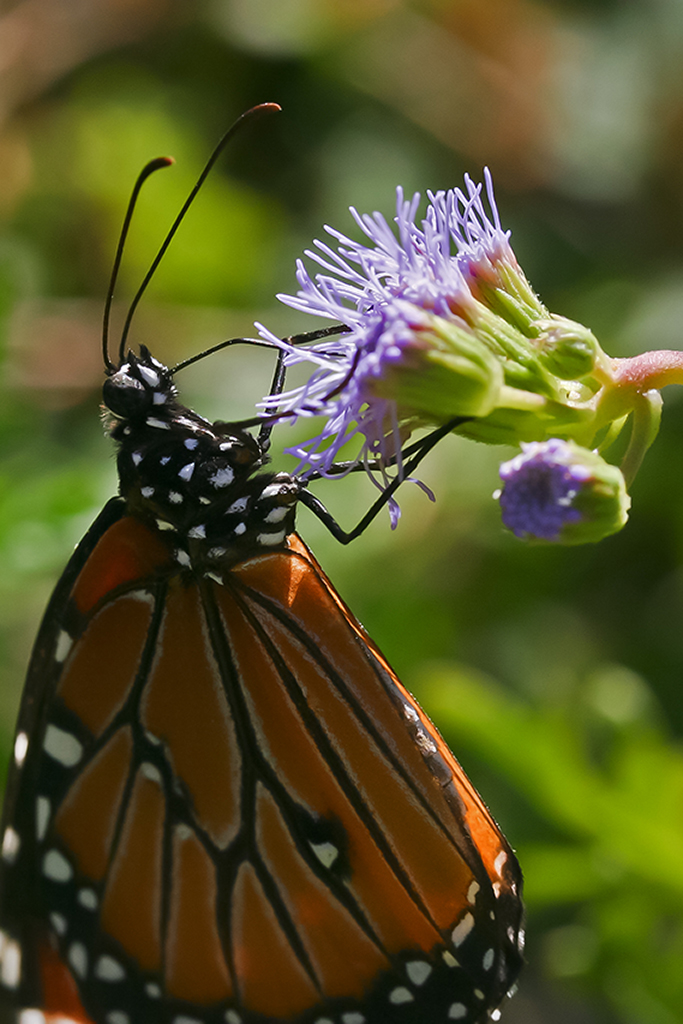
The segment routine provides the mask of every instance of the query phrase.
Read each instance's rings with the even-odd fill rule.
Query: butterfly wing
[[[237,566],[232,592],[218,591],[222,620],[236,674],[260,681],[250,688],[250,718],[276,783],[269,793],[266,786],[253,810],[264,857],[287,837],[302,881],[297,900],[280,864],[271,864],[276,887],[289,900],[283,920],[291,920],[309,958],[317,958],[313,971],[327,997],[356,1000],[369,1021],[475,1020],[501,1000],[519,970],[520,874],[513,853],[444,742],[335,591],[300,538],[291,535],[287,550]],[[307,907],[318,905],[317,887],[322,882],[324,917],[307,926]]]
[[[189,578],[160,534],[144,525],[116,499],[108,505],[75,554],[49,606],[33,657],[19,723],[3,836],[0,978],[7,1002],[97,1024],[335,1020],[345,1024],[481,1018],[505,994],[519,969],[520,878],[514,855],[444,743],[342,602],[303,543],[293,534],[285,547]]]
[[[59,582],[46,611],[32,655],[19,714],[3,814],[3,853],[0,873],[0,999],[10,1005],[35,1006],[79,1020],[86,1018],[75,985],[78,972],[59,957],[59,937],[65,934],[67,881],[73,878],[73,866],[55,831],[56,816],[99,748],[88,725],[111,712],[117,697],[111,688],[130,674],[130,653],[126,664],[125,645],[135,643],[127,628],[131,626],[139,638],[146,626],[137,613],[127,616],[117,596],[132,588],[153,587],[160,562],[168,562],[168,551],[138,523],[125,516],[125,502],[114,498],[105,508],[77,548]],[[78,671],[88,675],[86,709],[69,707],[69,682]],[[96,820],[90,824],[91,842],[105,842]],[[72,952],[72,960],[78,959],[78,944]]]

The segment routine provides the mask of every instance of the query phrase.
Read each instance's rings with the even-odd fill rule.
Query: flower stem
[[[632,432],[628,447],[621,462],[621,469],[628,489],[631,484],[640,466],[645,454],[657,435],[661,419],[662,399],[658,390],[652,390],[646,393],[638,395],[635,399],[632,407],[633,411]]]
[[[672,384],[683,384],[683,352],[674,350],[649,351],[635,357],[612,360],[612,378],[620,390],[643,393]]]

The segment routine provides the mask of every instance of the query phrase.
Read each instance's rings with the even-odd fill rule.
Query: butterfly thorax
[[[180,565],[241,560],[249,551],[281,547],[294,528],[295,507],[301,486],[295,478],[283,473],[255,473],[268,459],[261,445],[250,433],[230,423],[210,422],[179,403],[170,371],[143,347],[139,357],[130,352],[125,362],[104,383],[105,427],[119,447],[117,463],[122,497],[127,501],[128,511],[161,533],[173,547]]]

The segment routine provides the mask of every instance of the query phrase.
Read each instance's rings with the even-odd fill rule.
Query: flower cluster
[[[287,450],[299,458],[299,475],[338,476],[361,461],[378,487],[385,488],[393,476],[403,477],[403,445],[416,427],[452,425],[453,431],[487,443],[551,445],[533,449],[534,466],[546,451],[549,465],[555,465],[554,439],[574,442],[572,459],[589,459],[592,471],[579,485],[569,519],[588,526],[571,530],[573,539],[598,539],[589,522],[592,506],[584,495],[598,487],[594,461],[610,466],[590,448],[607,449],[631,416],[633,433],[621,470],[629,483],[659,425],[659,396],[652,390],[683,376],[680,353],[651,353],[629,360],[609,359],[588,328],[549,312],[531,288],[510,246],[510,232],[502,229],[488,170],[481,185],[465,177],[465,188],[429,194],[426,215],[418,222],[419,194],[407,200],[399,188],[393,227],[379,213],[364,215],[350,211],[365,240],[359,242],[328,226],[334,245],[319,241],[305,254],[321,268],[312,276],[302,261],[297,261],[298,294],[278,296],[288,306],[339,323],[339,332],[309,345],[294,345],[257,323],[261,337],[285,350],[287,365],[307,362],[314,367],[306,383],[281,395],[267,397],[261,404],[262,412],[290,418],[324,416],[324,424],[312,438]],[[519,518],[521,490],[514,500],[518,511],[511,528],[519,535],[566,540],[566,528],[551,537],[535,533],[533,508],[526,527]],[[625,522],[625,503],[621,498],[613,505],[615,530]],[[351,460],[341,466],[339,453],[350,444]],[[601,513],[601,535],[612,531]],[[390,502],[393,526],[399,509]],[[502,493],[511,504],[509,480]],[[560,508],[568,508],[560,487]],[[622,478],[617,489],[625,495]]]

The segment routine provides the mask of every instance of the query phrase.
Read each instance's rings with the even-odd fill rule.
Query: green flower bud
[[[403,349],[400,359],[386,361],[382,375],[371,385],[374,396],[394,399],[404,412],[433,421],[438,421],[458,416],[485,417],[496,407],[504,380],[500,362],[475,334],[455,323],[435,316],[428,318],[428,325],[416,330],[413,341]]]
[[[534,326],[541,332],[538,342],[540,349],[539,357],[544,366],[553,374],[564,380],[578,380],[592,373],[596,366],[601,350],[597,340],[590,330],[576,322],[552,315],[549,319],[537,320]]]

